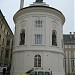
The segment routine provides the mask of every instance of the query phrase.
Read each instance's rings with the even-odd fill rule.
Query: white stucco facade
[[[17,12],[14,16],[15,28],[15,41],[13,53],[12,67],[11,71],[11,75],[21,75],[23,71],[24,72],[25,72],[32,69],[33,67],[34,69],[34,59],[35,55],[40,55],[41,57],[41,67],[36,67],[39,68],[43,68],[45,70],[52,70],[53,75],[65,75],[64,70],[63,60],[64,56],[62,45],[63,35],[62,36],[63,32],[63,25],[65,20],[63,14],[59,11],[55,9],[48,6],[39,5],[41,6],[35,5],[34,4],[30,6],[22,9]],[[25,31],[25,43],[24,45],[20,45],[20,33],[23,28]],[[57,34],[56,32],[57,40],[56,38],[57,46],[52,45],[52,30],[56,30]],[[35,44],[35,34],[41,34],[42,36],[42,43],[40,44]],[[37,19],[42,20],[42,27],[40,28],[36,28],[35,26],[35,22]]]

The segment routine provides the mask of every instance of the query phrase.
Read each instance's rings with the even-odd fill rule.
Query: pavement
[[[0,75],[2,75],[1,73]]]

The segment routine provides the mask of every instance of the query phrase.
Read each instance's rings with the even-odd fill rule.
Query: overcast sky
[[[49,4],[49,6],[57,9],[61,11],[65,17],[66,20],[64,25],[63,28],[63,33],[68,34],[70,32],[74,32],[75,30],[74,17],[75,16],[74,13],[75,10],[74,9],[75,6],[74,5],[75,0],[44,0],[42,1],[47,3],[45,4]],[[13,32],[14,32],[15,28],[14,30],[15,25],[13,21],[13,15],[19,10],[20,6],[20,0],[0,0],[0,9],[5,17],[5,18]],[[36,1],[34,0],[25,0],[24,3],[24,7],[30,6],[28,5],[33,3],[34,2]]]

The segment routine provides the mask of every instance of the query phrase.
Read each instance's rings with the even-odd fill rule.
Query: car
[[[29,75],[52,75],[51,72],[52,71],[40,70],[36,70],[32,71]]]

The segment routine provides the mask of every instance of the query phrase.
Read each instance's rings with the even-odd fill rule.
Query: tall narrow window
[[[35,34],[35,44],[42,44],[42,34]]]
[[[74,60],[71,60],[71,64],[72,72],[74,72]]]
[[[4,37],[3,40],[2,45],[4,45]]]
[[[2,28],[2,19],[0,22],[0,28]]]
[[[7,31],[7,36],[9,34]]]
[[[6,29],[7,28],[4,28],[4,34]]]
[[[20,45],[24,45],[25,43],[25,31],[26,30],[22,29],[20,35]]]
[[[3,50],[1,50],[1,61],[3,58]]]
[[[1,34],[0,36],[0,42],[1,40]]]
[[[41,67],[41,56],[39,55],[35,55],[34,60],[34,67]]]
[[[9,56],[9,50],[6,50],[5,57],[8,58]]]
[[[38,28],[42,28],[43,21],[38,19],[38,20],[35,21],[35,27]]]
[[[71,51],[71,57],[73,60],[74,56],[74,51]]]
[[[66,73],[66,60],[64,60],[65,71]]]
[[[9,46],[10,44],[10,40],[7,40],[7,44],[5,45]]]
[[[0,36],[0,47],[1,45],[1,34]]]
[[[56,30],[53,30],[52,33],[52,45],[57,46],[57,39]]]

